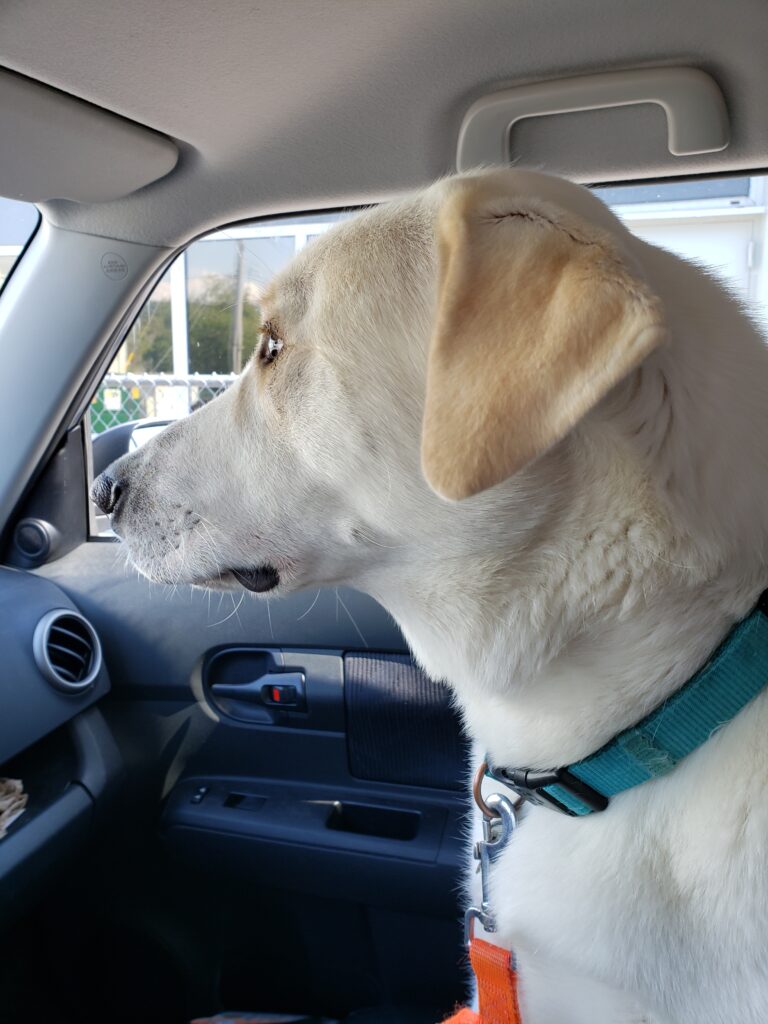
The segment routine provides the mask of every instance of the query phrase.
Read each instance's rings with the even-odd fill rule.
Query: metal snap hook
[[[484,760],[477,770],[474,777],[472,787],[472,792],[475,803],[485,818],[490,819],[499,816],[485,801],[482,794],[482,783],[488,771],[488,763]]]
[[[489,904],[489,880],[490,866],[507,845],[517,824],[515,809],[508,797],[500,793],[494,793],[485,801],[480,790],[488,766],[484,762],[477,771],[473,783],[473,796],[483,815],[483,839],[477,842],[474,853],[475,858],[479,861],[481,880],[481,906],[468,908],[465,915],[465,941],[468,945],[472,939],[475,921],[479,921],[486,932],[495,932],[496,923]]]

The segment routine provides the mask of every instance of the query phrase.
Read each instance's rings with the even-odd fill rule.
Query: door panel
[[[55,582],[67,592],[100,633],[112,682],[120,696],[175,697],[188,698],[192,670],[210,649],[226,644],[252,643],[266,647],[301,646],[321,648],[406,652],[405,642],[390,616],[372,598],[347,589],[312,591],[275,600],[237,597],[147,583],[126,566],[125,550],[117,543],[95,539],[36,571]]]
[[[98,630],[112,683],[111,697],[100,706],[124,757],[128,779],[122,811],[81,888],[72,887],[85,925],[76,956],[104,957],[120,941],[121,966],[109,961],[121,999],[108,1007],[112,1020],[130,1020],[137,1006],[126,993],[146,968],[147,949],[164,970],[164,1024],[222,1007],[314,1012],[336,1017],[368,1004],[415,1004],[434,1020],[466,996],[458,898],[464,863],[465,748],[446,690],[425,678],[411,663],[402,636],[387,613],[367,596],[348,590],[314,592],[268,602],[248,597],[235,609],[232,600],[150,584],[125,569],[123,551],[115,542],[90,541],[36,571],[61,587]],[[272,687],[297,687],[298,706],[280,706],[270,699]],[[133,935],[129,951],[118,936]]]

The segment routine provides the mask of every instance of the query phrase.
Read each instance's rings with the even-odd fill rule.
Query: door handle
[[[269,672],[243,684],[229,683],[214,683],[211,688],[211,694],[216,701],[224,701],[228,703],[291,711],[306,711],[306,689],[304,672]]]

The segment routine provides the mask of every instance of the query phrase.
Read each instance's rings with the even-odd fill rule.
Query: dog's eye
[[[266,366],[274,362],[283,347],[283,341],[270,330],[266,330],[264,334],[258,353],[258,361],[261,366]]]

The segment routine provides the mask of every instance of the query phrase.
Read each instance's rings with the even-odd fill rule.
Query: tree
[[[169,301],[154,301],[150,299],[142,309],[125,341],[114,368],[116,372],[147,373],[171,373],[173,369],[171,323],[171,307]]]
[[[235,292],[235,283],[229,279],[212,279],[199,299],[188,304],[189,361],[191,373],[233,373],[231,340],[233,317],[236,313]],[[242,309],[242,355],[243,365],[250,357],[258,340],[261,324],[261,318],[259,308],[249,303],[244,303]]]
[[[227,278],[212,277],[199,297],[188,303],[189,368],[191,373],[202,374],[218,373],[227,374],[232,372],[232,347],[233,317],[236,313],[235,282]],[[171,306],[168,300],[150,301],[144,307],[126,339],[116,372],[156,374],[173,372],[171,320]],[[261,323],[260,309],[247,302],[242,304],[242,357],[243,365],[249,359],[258,340]]]

